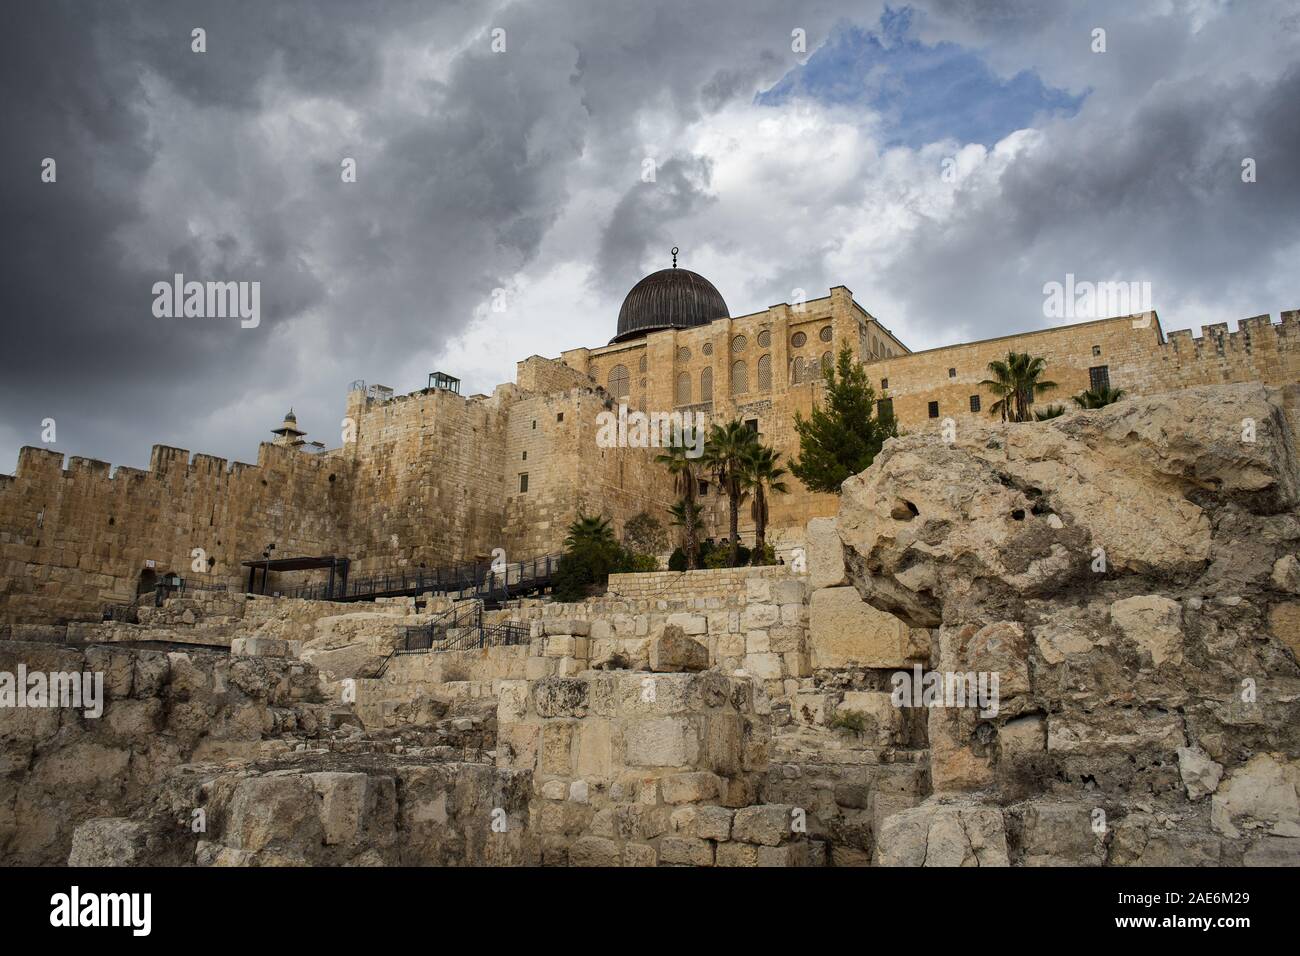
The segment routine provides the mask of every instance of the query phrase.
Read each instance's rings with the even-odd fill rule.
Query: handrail
[[[444,568],[404,570],[373,575],[349,581],[341,593],[330,595],[328,583],[310,584],[278,591],[279,596],[312,600],[347,600],[405,593],[465,594],[470,591],[476,597],[491,597],[498,592],[508,599],[514,591],[545,587],[558,567],[560,558],[558,552],[507,565],[500,572],[478,562]]]

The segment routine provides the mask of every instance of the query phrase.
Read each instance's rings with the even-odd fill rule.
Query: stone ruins
[[[924,427],[889,441],[871,468],[847,481],[830,514],[809,517],[797,533],[807,561],[767,567],[612,575],[605,595],[566,605],[536,594],[496,606],[443,590],[354,602],[298,598],[236,587],[171,589],[121,615],[73,614],[136,545],[102,527],[82,553],[68,531],[115,518],[162,529],[186,508],[174,545],[204,522],[244,548],[271,494],[313,495],[317,511],[297,517],[296,543],[276,529],[279,553],[326,553],[339,526],[370,547],[419,511],[376,519],[406,477],[373,474],[382,451],[420,440],[405,430],[415,408],[437,407],[465,429],[526,431],[533,418],[553,426],[558,405],[542,393],[466,401],[444,390],[386,404],[353,399],[368,464],[303,452],[295,422],[255,470],[160,459],[152,473],[100,475],[86,462],[63,478],[28,453],[15,483],[68,482],[57,513],[49,505],[38,529],[3,524],[10,615],[0,653],[0,865],[854,866],[1241,865],[1300,863],[1300,466],[1296,435],[1300,388],[1256,381],[1135,394],[1108,407],[1020,425],[970,415],[952,437]],[[102,676],[100,710],[55,705],[83,672]],[[469,501],[440,535],[469,535],[487,515]],[[593,386],[575,385],[562,410],[605,405]],[[565,522],[566,509],[514,512],[511,522]],[[36,547],[65,553],[18,573]],[[39,688],[12,676],[46,675]]]

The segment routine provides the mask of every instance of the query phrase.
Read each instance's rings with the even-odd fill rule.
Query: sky
[[[516,360],[609,341],[626,290],[681,249],[679,264],[711,279],[737,317],[840,285],[914,350],[1045,327],[1044,284],[1066,280],[1148,282],[1165,331],[1300,307],[1300,9],[1293,0],[1092,0],[919,0],[915,3],[656,0],[491,2],[295,0],[16,0],[0,37],[0,203],[5,243],[0,265],[0,472],[11,473],[24,444],[141,468],[156,442],[248,462],[291,405],[309,438],[338,446],[348,384],[359,379],[413,392],[437,369],[461,378],[467,395],[513,380]],[[260,319],[156,315],[155,285],[180,274],[190,281],[259,283]]]

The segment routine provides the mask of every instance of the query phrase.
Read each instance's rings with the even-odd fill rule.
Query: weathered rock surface
[[[433,763],[382,754],[319,754],[288,756],[227,771],[215,765],[183,765],[168,776],[153,802],[127,818],[98,818],[83,823],[76,829],[70,863],[92,865],[274,866],[311,865],[404,866],[469,866],[528,865],[537,861],[538,848],[528,829],[530,775],[477,763]]]
[[[1040,423],[962,422],[952,444],[931,432],[890,440],[870,470],[845,482],[838,520],[848,576],[865,601],[916,626],[937,628],[940,674],[996,672],[1001,682],[996,716],[968,707],[931,707],[927,721],[935,798],[960,796],[967,811],[915,809],[884,820],[876,853],[879,862],[917,865],[935,859],[935,832],[953,838],[939,859],[970,863],[969,807],[1007,813],[1011,863],[1238,864],[1287,858],[1282,841],[1297,828],[1296,760],[1300,757],[1300,684],[1293,591],[1300,540],[1300,465],[1280,392],[1255,385],[1231,385],[1138,398]],[[1033,835],[1063,805],[1071,832],[1088,823],[1075,842]]]
[[[657,672],[696,672],[709,669],[709,652],[707,647],[686,634],[681,626],[674,624],[668,624],[661,633],[650,642],[650,670]]]
[[[173,653],[108,646],[78,647],[0,641],[0,672],[93,673],[103,673],[103,713],[97,718],[71,707],[0,708],[0,863],[7,865],[59,864],[68,861],[74,827],[85,820],[131,809],[150,798],[171,768],[198,760],[248,760],[282,743],[267,740],[286,733],[300,739],[316,737],[328,725],[328,706],[321,700],[316,670],[309,665],[280,658],[234,658],[208,652]],[[128,833],[89,830],[77,850],[79,858],[100,859],[135,845]]]

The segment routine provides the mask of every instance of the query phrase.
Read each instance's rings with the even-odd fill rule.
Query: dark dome
[[[718,291],[707,279],[689,270],[674,267],[653,273],[640,280],[627,294],[619,313],[616,336],[610,342],[626,341],[656,330],[672,328],[689,328],[705,325],[716,319],[729,317],[728,307]]]

